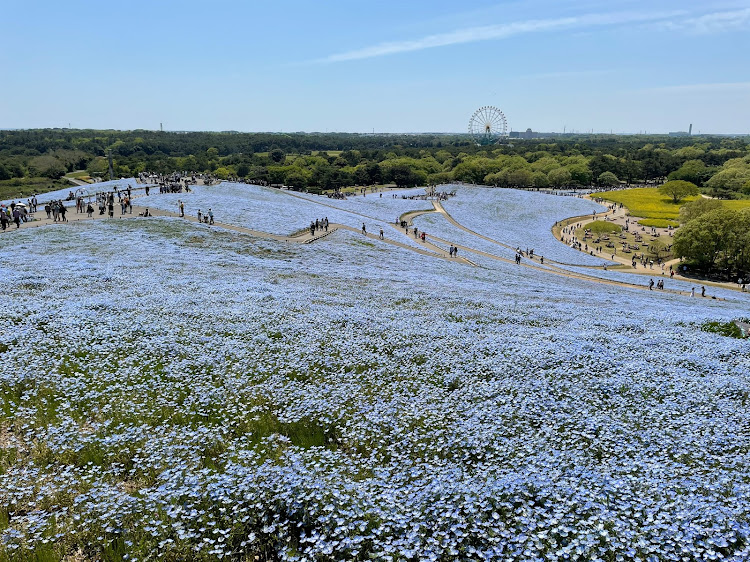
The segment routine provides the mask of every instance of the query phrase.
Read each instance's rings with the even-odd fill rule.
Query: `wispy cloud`
[[[709,34],[744,29],[750,27],[750,8],[743,9],[715,12],[695,17],[685,18],[680,20],[659,22],[659,26],[664,29],[673,30],[679,30],[702,34]]]
[[[642,89],[637,91],[643,92],[685,94],[694,93],[712,93],[710,94],[741,92],[750,92],[750,82],[726,82],[724,83],[702,83],[655,87]]]
[[[357,60],[452,45],[507,38],[524,34],[574,29],[578,29],[634,23],[655,22],[686,15],[684,11],[663,13],[634,13],[588,14],[550,19],[536,19],[503,24],[466,28],[444,33],[430,35],[412,40],[382,43],[372,46],[331,55],[317,61],[327,63]]]

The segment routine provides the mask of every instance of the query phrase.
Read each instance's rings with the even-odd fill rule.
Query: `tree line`
[[[68,172],[84,169],[94,176],[105,176],[108,171],[107,155],[111,150],[116,176],[125,177],[148,171],[167,173],[177,170],[210,172],[221,178],[233,177],[315,191],[335,189],[346,186],[391,183],[402,186],[448,183],[458,181],[506,187],[533,188],[580,186],[609,186],[669,180],[690,181],[712,196],[728,199],[750,196],[750,141],[742,138],[704,137],[681,138],[650,136],[572,135],[546,139],[515,140],[503,145],[476,146],[467,135],[371,135],[336,133],[275,133],[115,131],[47,129],[39,130],[0,131],[0,181],[13,178],[36,177],[58,178]]]

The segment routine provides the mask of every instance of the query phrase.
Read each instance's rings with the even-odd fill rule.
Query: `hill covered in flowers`
[[[477,259],[475,267],[394,247],[342,229],[313,244],[297,245],[258,239],[173,218],[97,221],[27,230],[0,236],[0,282],[3,287],[3,322],[0,339],[0,559],[331,560],[747,560],[750,555],[750,420],[750,353],[747,342],[700,330],[703,324],[747,316],[748,295],[727,290],[720,299],[703,299],[564,277],[495,260]],[[288,232],[321,214],[304,200],[289,198],[288,221],[265,215],[239,194],[230,200],[213,199],[217,220]],[[568,205],[593,206],[590,202],[509,192],[509,205],[562,260],[580,255],[565,247],[553,248],[549,227],[520,212],[538,206],[546,221],[573,215]],[[369,197],[328,210],[357,225],[363,220],[389,222],[407,206]],[[460,193],[450,207],[476,230],[490,228],[504,204]],[[516,243],[520,227],[508,221],[488,234]],[[151,207],[175,203],[155,196]],[[444,228],[433,214],[431,228]]]

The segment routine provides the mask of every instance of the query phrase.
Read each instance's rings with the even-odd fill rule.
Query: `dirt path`
[[[492,260],[515,265],[513,260],[444,239],[434,235],[428,235],[424,242],[417,242],[417,246],[403,241],[403,237],[408,238],[415,218],[428,213],[440,213],[450,224],[471,235],[503,248],[515,251],[514,247],[469,229],[454,219],[443,207],[439,201],[433,201],[433,209],[419,210],[406,213],[400,218],[408,223],[406,230],[394,223],[386,223],[392,228],[388,231],[393,237],[380,238],[378,233],[370,232],[363,234],[361,230],[347,225],[330,223],[328,231],[318,231],[314,234],[307,230],[295,235],[278,235],[245,227],[218,222],[212,225],[200,223],[202,227],[220,229],[260,238],[292,243],[313,243],[339,230],[347,230],[363,236],[363,237],[431,257],[448,260],[472,266],[478,265],[465,257],[451,257],[444,246],[454,245],[462,253],[479,255]],[[560,263],[547,259],[543,265],[534,260],[534,258],[524,257],[518,267],[538,270],[550,274],[609,285],[649,290],[647,284],[610,280],[583,273],[570,271],[559,267]],[[116,213],[112,219],[105,215],[99,215],[97,210],[90,218],[84,213],[76,213],[74,208],[67,211],[67,223],[57,222],[46,218],[43,211],[35,213],[43,218],[27,223],[21,223],[21,230],[53,225],[61,225],[94,220],[118,220],[142,217],[146,210],[146,206],[134,205],[131,213],[122,215],[118,204]],[[180,217],[177,213],[149,208],[149,214],[154,217],[172,217],[198,224],[197,217],[191,216]],[[322,206],[342,211],[342,209],[333,205],[290,194]],[[381,224],[385,221],[357,212],[345,211]],[[660,292],[689,295],[688,291],[665,289]],[[0,231],[0,235],[8,235],[17,228],[13,225],[6,231]],[[700,284],[732,288],[726,284],[702,283]],[[681,280],[689,282],[693,280],[681,278]],[[646,275],[656,276],[646,271]]]
[[[570,271],[559,267],[560,263],[552,260],[545,260],[544,264],[534,262],[534,258],[524,257],[519,265],[521,267],[535,269],[560,276],[579,279],[609,285],[649,290],[649,286],[639,283],[628,283]],[[433,202],[436,211],[441,213],[451,224],[464,231],[503,248],[515,251],[514,247],[476,232],[462,225],[451,216],[438,201]],[[457,246],[460,250],[477,254],[494,260],[512,264],[516,264],[513,260],[466,246],[458,244]],[[664,289],[659,292],[685,295],[689,295],[689,291],[682,291],[674,289]],[[432,235],[432,239],[440,239]]]
[[[346,230],[361,234],[361,230],[345,225],[330,222],[328,231],[322,230],[318,231],[313,235],[308,229],[297,235],[279,235],[230,224],[216,222],[212,225],[204,223],[198,223],[197,217],[187,215],[181,218],[178,213],[155,209],[148,207],[149,214],[153,217],[170,217],[177,218],[209,228],[215,228],[249,235],[257,238],[268,239],[284,242],[308,244],[321,239],[339,230]],[[86,213],[76,213],[74,208],[67,211],[66,215],[67,221],[63,222],[46,218],[44,211],[35,213],[35,215],[45,217],[26,223],[22,223],[18,230],[13,223],[6,231],[0,231],[0,235],[10,235],[13,231],[30,229],[47,226],[60,226],[96,220],[116,220],[142,218],[147,208],[143,206],[133,205],[131,213],[122,214],[118,204],[114,217],[110,219],[108,215],[99,215],[97,210],[90,218]],[[377,234],[371,232],[362,236],[367,238],[416,252],[423,255],[474,265],[468,260],[464,258],[453,258],[443,248],[426,242],[423,248],[417,247],[385,236],[381,240]]]

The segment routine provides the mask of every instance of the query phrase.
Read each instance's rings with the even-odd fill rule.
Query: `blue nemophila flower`
[[[22,553],[52,542],[97,550],[121,540],[131,557],[158,556],[244,559],[262,552],[287,560],[375,558],[520,560],[747,559],[750,540],[746,405],[748,358],[745,342],[708,335],[697,328],[706,317],[728,319],[746,314],[747,302],[722,301],[699,307],[683,299],[523,272],[489,260],[469,270],[397,249],[386,254],[342,233],[315,247],[293,247],[195,228],[172,220],[131,223],[101,223],[17,233],[28,260],[3,261],[0,274],[14,328],[0,337],[22,361],[0,361],[3,448],[15,455],[0,477],[0,499],[10,515],[0,548]],[[231,196],[205,190],[228,220],[250,219],[266,203],[236,203],[244,186],[230,186]],[[494,228],[497,236],[533,224],[526,214]],[[454,199],[456,216],[468,205],[479,200],[468,192]],[[364,199],[351,209],[377,217],[393,208],[364,209]],[[545,198],[513,195],[522,206],[544,205]],[[490,228],[490,214],[475,215],[475,228]],[[313,197],[288,210],[315,209]],[[496,192],[490,208],[502,209],[502,193]],[[3,236],[0,257],[11,246]]]

